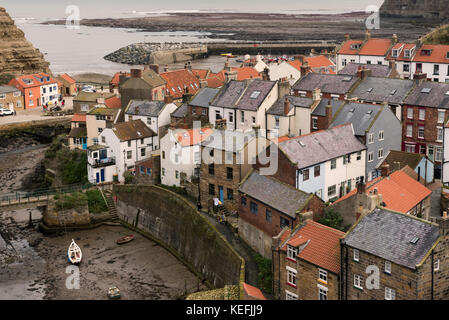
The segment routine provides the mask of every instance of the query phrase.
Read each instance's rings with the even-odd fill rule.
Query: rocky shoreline
[[[265,14],[237,13],[204,13],[175,13],[167,16],[113,19],[81,19],[81,25],[117,28],[131,28],[137,31],[160,32],[189,31],[209,33],[206,37],[210,39],[217,39],[242,41],[292,41],[315,40],[332,40],[343,41],[345,33],[350,33],[352,38],[363,38],[366,27],[364,22],[369,15],[364,12],[356,12],[341,14],[315,14],[311,15],[291,14]],[[373,37],[389,37],[395,32],[401,41],[412,41],[430,31],[439,22],[425,21],[419,21],[411,19],[389,18],[382,18],[380,30],[372,30]],[[63,24],[65,21],[49,21],[44,24]]]

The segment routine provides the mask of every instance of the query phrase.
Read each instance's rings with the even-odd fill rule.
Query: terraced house
[[[342,300],[437,300],[448,299],[449,262],[448,257],[448,221],[447,216],[440,219],[438,224],[429,222],[412,216],[388,210],[384,208],[376,208],[375,210],[361,217],[355,225],[350,229],[341,242],[341,286]],[[378,277],[378,281],[372,280]]]
[[[239,194],[239,206],[238,210],[239,218],[239,236],[255,250],[268,259],[272,259],[272,238],[280,233],[285,227],[294,228],[306,220],[312,218],[317,218],[321,216],[324,208],[324,202],[315,195],[297,189],[270,176],[261,175],[257,170],[251,170],[249,174],[243,179],[238,190]]]
[[[315,194],[324,201],[334,201],[354,189],[357,183],[364,180],[365,172],[366,147],[356,138],[352,124],[344,124],[330,129],[314,132],[307,135],[291,138],[280,138],[278,142],[277,156],[278,160],[278,169],[274,177],[303,191]],[[258,163],[256,167],[264,167]]]
[[[356,136],[366,147],[366,164],[365,181],[370,181],[377,177],[377,164],[382,161],[389,150],[398,150],[401,146],[401,134],[402,130],[400,122],[387,105],[379,105],[356,103],[346,103],[337,112],[332,122],[331,128],[337,126],[344,124],[351,123],[353,127]]]
[[[402,143],[402,151],[425,154],[429,159],[435,163],[435,179],[441,178],[441,168],[443,156],[444,125],[449,116],[449,84],[445,84],[434,82],[424,81],[414,89],[404,102],[403,114]]]
[[[57,103],[59,98],[59,85],[57,80],[45,73],[39,73],[35,74],[20,76],[13,79],[9,82],[9,85],[15,87],[20,90],[24,98],[24,108],[27,109],[34,108],[46,105],[51,105]]]
[[[0,108],[3,108],[11,110],[23,110],[24,108],[24,98],[22,95],[21,91],[15,87],[11,86],[0,86]]]
[[[293,229],[285,228],[274,240],[272,265],[273,263],[273,293],[276,298],[283,300],[340,300],[340,239],[344,236],[343,232],[320,224],[311,220],[309,220]]]

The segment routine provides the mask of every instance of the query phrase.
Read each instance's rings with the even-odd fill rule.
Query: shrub
[[[318,220],[319,223],[330,227],[341,231],[346,231],[350,226],[351,225],[343,226],[343,218],[340,213],[336,212],[333,208],[327,208],[324,213],[322,217]]]
[[[87,190],[86,192],[89,210],[90,213],[99,213],[103,212],[108,211],[108,208],[106,203],[101,193],[98,189],[95,189],[91,190]]]
[[[81,192],[74,192],[74,193],[58,195],[55,202],[55,207],[58,211],[63,210],[68,210],[73,209],[80,208],[87,205],[87,195]]]
[[[258,280],[260,289],[265,292],[269,294],[273,293],[272,292],[272,264],[271,260],[265,258],[259,254],[255,252],[254,257],[255,261],[258,267]]]

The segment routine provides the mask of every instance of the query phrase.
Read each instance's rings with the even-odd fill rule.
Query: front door
[[[82,149],[85,150],[87,149],[87,138],[81,138],[82,142]]]
[[[101,182],[104,182],[105,180],[105,169],[101,169],[100,173],[101,171]]]
[[[224,191],[222,186],[219,186],[219,199],[221,203],[224,203]]]
[[[100,181],[100,175],[98,171],[96,174],[96,183],[99,183]]]

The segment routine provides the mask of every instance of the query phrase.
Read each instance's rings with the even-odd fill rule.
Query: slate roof
[[[347,94],[353,86],[357,81],[359,77],[353,76],[341,75],[327,74],[309,73],[304,77],[299,79],[292,87],[293,90],[302,91],[312,91],[318,87],[323,93],[340,94]]]
[[[205,107],[209,107],[209,106],[211,102],[215,97],[219,91],[219,89],[215,88],[202,88],[195,96],[191,101],[189,104],[192,106]]]
[[[289,95],[278,99],[267,111],[268,114],[284,116],[284,107],[285,97],[288,97],[287,98],[289,102],[289,112],[294,106],[306,108],[310,108],[313,104],[314,102],[312,98],[300,97]]]
[[[220,90],[217,95],[211,103],[212,106],[221,107],[234,108],[237,101],[245,89],[245,82],[241,81],[237,81],[233,80],[225,84]]]
[[[133,120],[121,123],[118,123],[113,126],[112,130],[117,137],[122,141],[134,140],[139,139],[156,136],[158,135],[148,127],[145,123],[139,119],[137,120]]]
[[[222,150],[226,151],[233,152],[241,151],[246,145],[250,141],[255,138],[254,130],[246,133],[230,130],[214,130],[209,137],[202,142],[202,146],[214,149]]]
[[[171,117],[177,118],[181,118],[185,116],[187,114],[188,110],[188,105],[184,103],[180,106],[173,112],[171,113]]]
[[[83,127],[85,128],[74,127],[76,128],[72,128],[68,135],[68,137],[87,137],[87,128]]]
[[[316,164],[324,162],[344,155],[361,151],[367,148],[355,137],[352,124],[344,124],[346,125],[337,126],[327,130],[318,131],[305,135],[289,139],[279,143],[279,147],[289,158],[292,162],[296,164],[298,169],[306,168]]]
[[[300,190],[299,190],[276,179],[270,176],[265,176],[261,175],[256,171],[252,171],[252,172],[247,179],[243,181],[239,188],[239,191],[285,214],[295,219],[296,217],[296,213],[301,211],[307,204],[312,195]]]
[[[368,77],[360,82],[360,83],[349,96],[349,98],[356,98],[360,100],[372,102],[387,102],[393,104],[402,104],[414,87],[414,81],[410,80],[384,78]]]
[[[14,92],[20,92],[20,90],[15,87],[7,85],[2,85],[4,86],[0,86],[0,94],[4,94]]]
[[[348,75],[357,76],[357,72],[359,67],[364,67],[367,69],[371,70],[371,76],[373,77],[377,77],[386,78],[391,74],[392,70],[389,66],[390,65],[369,64],[355,63],[348,63],[343,69],[338,72],[338,74],[343,75]]]
[[[159,114],[162,110],[166,104],[164,101],[137,100],[131,100],[129,103],[125,113],[129,115],[145,116],[150,117],[158,117]]]
[[[288,230],[282,238],[281,247],[283,251],[287,250],[288,245],[299,247],[297,258],[302,259],[329,271],[338,274],[340,271],[340,239],[345,235],[344,232],[331,228],[310,220],[309,220],[293,231]]]
[[[343,102],[339,100],[329,99],[321,99],[320,102],[315,108],[312,113],[312,115],[319,116],[326,116],[325,109],[329,102],[330,100],[332,107],[332,116],[334,116],[343,103]]]
[[[365,104],[355,103],[346,103],[343,107],[338,113],[332,122],[331,127],[335,127],[344,124],[352,123],[354,129],[355,135],[360,136],[365,136],[366,132],[376,120],[378,114],[383,110],[384,106],[380,105]]]
[[[449,84],[435,82],[425,81],[420,85],[415,88],[405,100],[405,104],[409,105],[418,106],[440,108],[445,109],[449,109]],[[426,89],[431,91],[426,94]]]
[[[89,92],[81,91],[72,99],[75,101],[92,102],[96,102],[98,98],[101,98],[103,93],[103,97],[105,100],[111,98],[115,96],[115,94],[111,93],[90,92]]]
[[[378,208],[363,217],[341,242],[352,247],[371,254],[400,265],[413,269],[420,263],[439,237],[439,227],[424,220]],[[414,244],[410,241],[415,238],[420,239]]]
[[[242,95],[240,99],[236,105],[237,108],[243,110],[257,111],[260,106],[266,98],[276,84],[276,81],[262,80],[257,79],[252,81],[251,81]],[[259,92],[259,94],[256,93]]]
[[[398,163],[400,164],[400,169],[407,165],[414,170],[419,164],[426,155],[415,153],[404,152],[402,151],[390,150],[385,157],[383,161],[379,162],[377,167],[380,168],[384,163],[388,163],[390,167],[390,170],[397,169]]]

